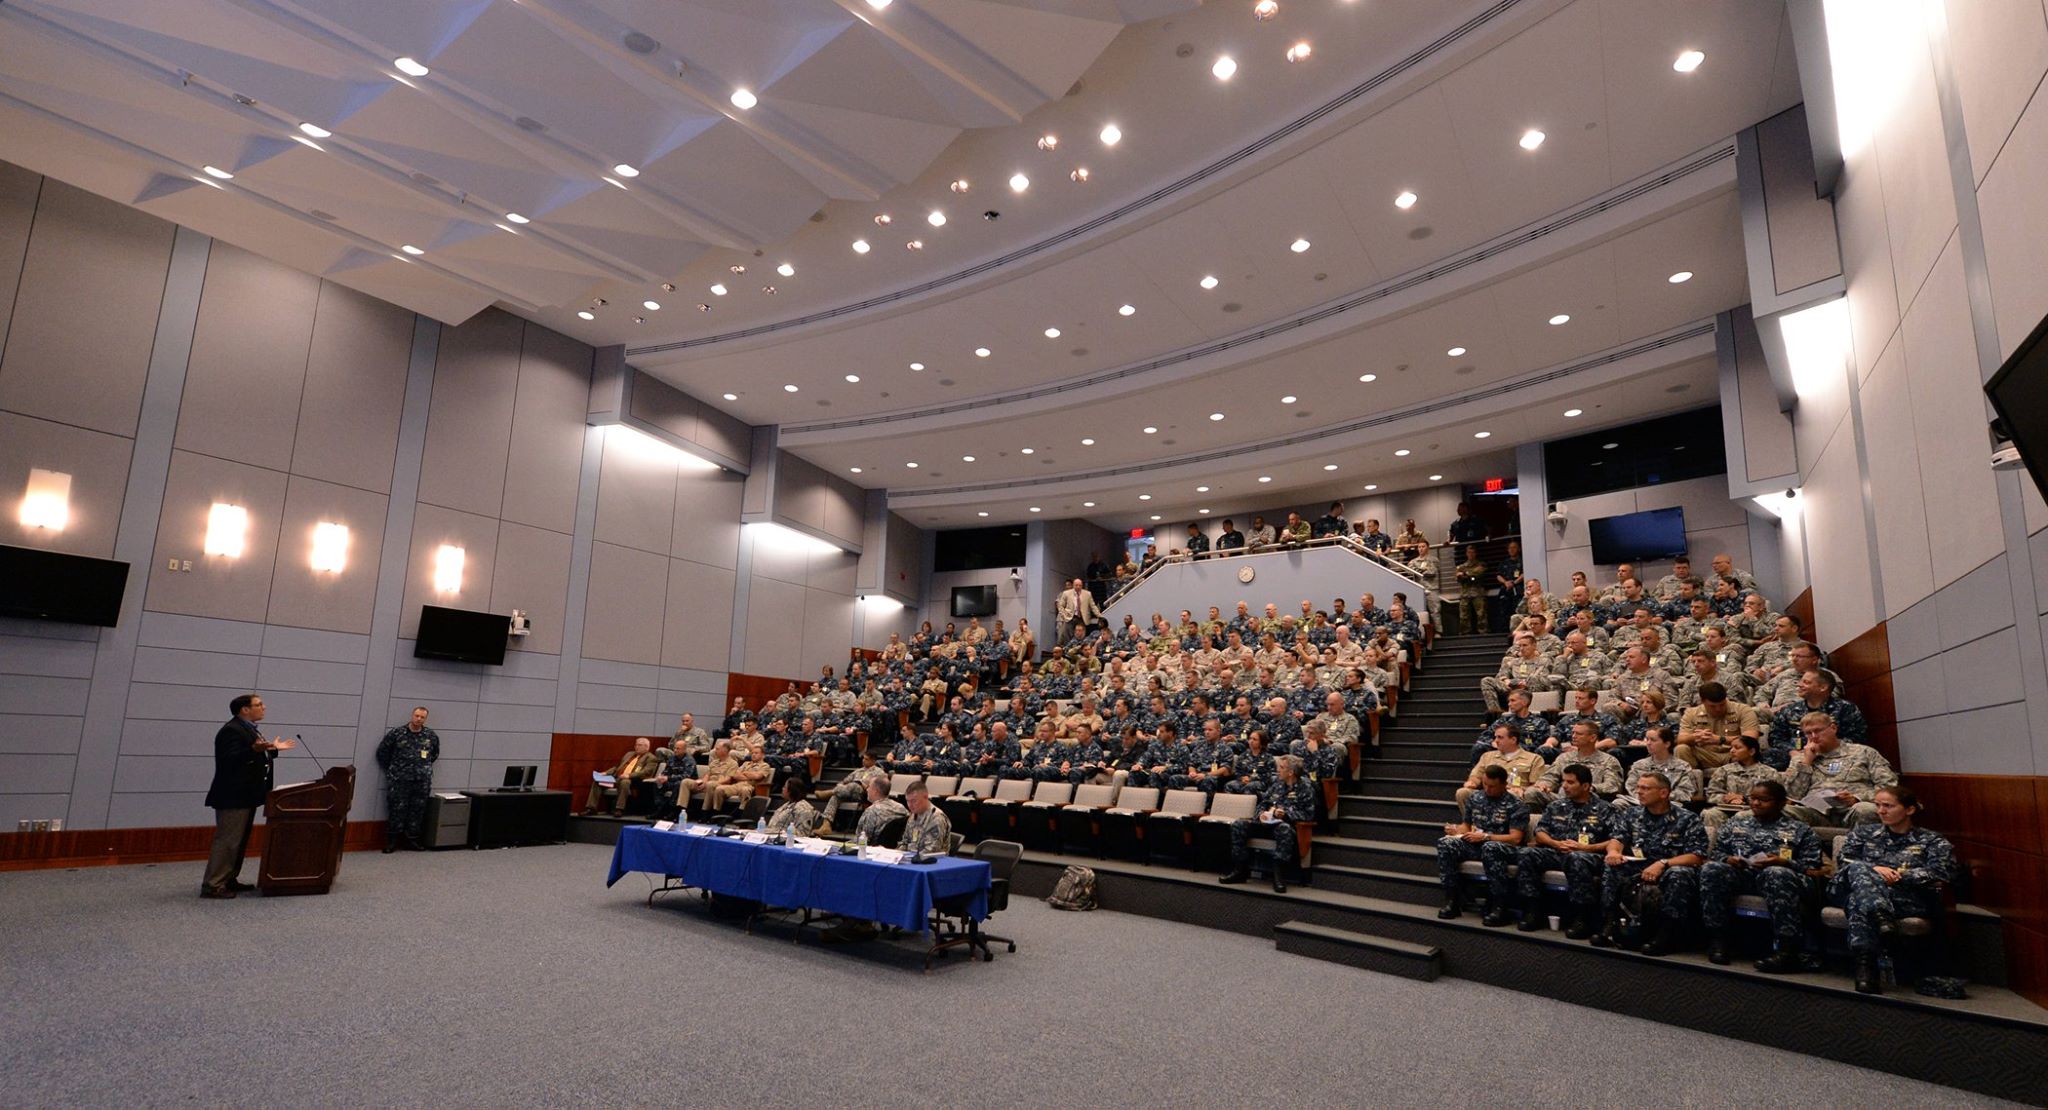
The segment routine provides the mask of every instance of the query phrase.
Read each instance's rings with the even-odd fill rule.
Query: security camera
[[[515,637],[524,637],[530,635],[530,619],[524,611],[515,609],[511,612],[509,622],[509,635]]]
[[[1009,575],[1010,582],[1014,585],[1021,585],[1023,579],[1021,574],[1017,568],[1010,568]]]
[[[1991,466],[1994,471],[2011,471],[2023,469],[2025,464],[2018,448],[2009,441],[1996,446],[1991,456]]]
[[[1561,503],[1551,503],[1547,515],[1547,519],[1550,524],[1562,530],[1570,518]]]

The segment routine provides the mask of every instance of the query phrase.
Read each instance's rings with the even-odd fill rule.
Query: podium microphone
[[[316,769],[323,779],[325,775],[325,770],[304,740],[302,734],[294,734],[294,739],[297,743],[300,750],[304,752],[306,756],[315,762]]]

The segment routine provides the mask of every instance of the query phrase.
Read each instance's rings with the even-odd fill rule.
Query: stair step
[[[1465,775],[1460,773],[1452,777],[1417,778],[1371,776],[1362,779],[1358,785],[1361,792],[1356,794],[1339,792],[1340,804],[1347,806],[1364,801],[1369,797],[1397,798],[1447,802],[1453,801],[1455,792],[1462,784]]]
[[[1441,903],[1443,896],[1440,883],[1434,877],[1348,865],[1318,863],[1314,869],[1314,885],[1318,890],[1378,898],[1420,906],[1434,906]]]
[[[1433,838],[1427,845],[1338,835],[1318,835],[1314,839],[1312,852],[1318,870],[1327,863],[1365,870],[1390,872],[1433,880],[1438,873]]]
[[[1367,934],[1297,921],[1287,921],[1274,927],[1276,947],[1281,951],[1427,982],[1438,978],[1442,971],[1442,951],[1436,947],[1372,936]]]
[[[1434,819],[1438,825],[1457,818],[1457,805],[1449,798],[1421,798],[1376,794],[1353,796],[1342,800],[1342,812],[1345,816],[1360,817],[1383,817],[1425,820]]]
[[[1432,846],[1442,837],[1444,820],[1422,820],[1381,816],[1361,816],[1345,815],[1336,819],[1337,834],[1343,837],[1371,840],[1382,840],[1405,844]]]
[[[1383,775],[1394,777],[1453,777],[1461,779],[1467,774],[1470,761],[1462,758],[1395,757],[1381,757],[1364,760],[1361,765],[1361,778],[1371,778]]]

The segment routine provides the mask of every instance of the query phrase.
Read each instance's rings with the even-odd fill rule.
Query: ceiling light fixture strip
[[[1114,468],[1060,474],[1052,478],[916,489],[915,496],[922,497],[1042,487],[1049,481],[1090,481],[1154,473],[1163,469],[1230,460],[1241,461],[1247,453],[1314,444],[1334,437],[1348,435],[1510,394],[1597,369],[1714,333],[1715,323],[1710,318],[1576,362],[1475,391],[1282,438],[1157,461]]]
[[[1734,142],[1725,141],[1678,164],[1566,212],[1506,234],[1440,263],[1397,277],[1371,289],[1308,310],[1295,317],[1134,364],[1032,388],[965,401],[850,419],[784,425],[785,433],[821,433],[950,415],[998,405],[1021,403],[1103,385],[1194,360],[1220,354],[1306,327],[1413,289],[1517,249],[1678,182],[1735,157]]]
[[[1357,85],[1246,146],[1222,156],[1179,179],[1076,226],[960,271],[864,300],[780,321],[702,337],[632,348],[625,352],[630,356],[657,354],[740,340],[840,318],[906,300],[974,278],[1061,245],[1122,220],[1200,184],[1295,134],[1433,59],[1527,0],[1502,0]]]

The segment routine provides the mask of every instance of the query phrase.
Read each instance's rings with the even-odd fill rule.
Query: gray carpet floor
[[[1424,984],[1279,953],[1257,939],[1117,913],[1066,914],[1020,900],[998,922],[1021,948],[986,965],[954,956],[927,977],[910,948],[879,943],[846,950],[790,941],[787,928],[750,936],[685,897],[646,909],[646,875],[603,888],[610,848],[570,845],[502,851],[350,856],[330,897],[199,901],[200,863],[0,874],[0,1104],[26,1107],[204,1105],[392,1106],[437,1105],[1198,1106],[1751,1105],[1805,1090],[1833,1105],[1986,1106],[1990,1100],[1883,1074],[1456,980]],[[1561,1036],[1606,1048],[1559,1050]]]

